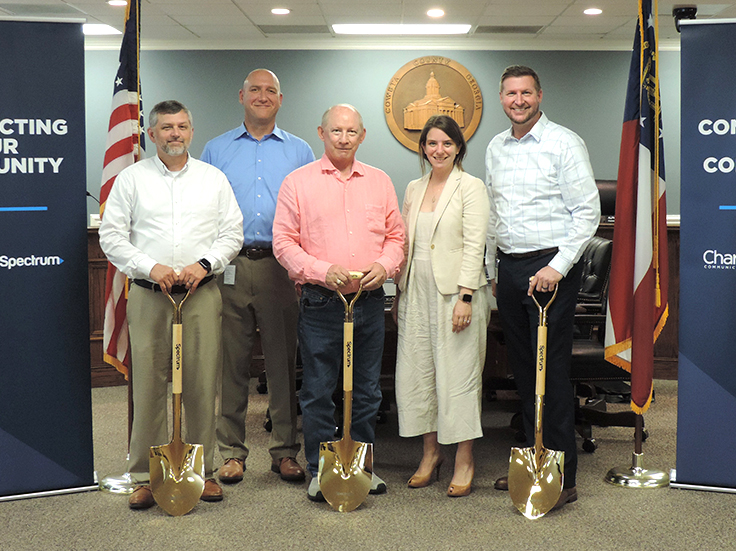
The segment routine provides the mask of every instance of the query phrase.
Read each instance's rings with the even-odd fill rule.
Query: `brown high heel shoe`
[[[462,497],[467,496],[471,493],[472,489],[472,481],[466,485],[460,486],[461,485],[452,484],[448,487],[447,494],[450,497]]]
[[[419,476],[415,474],[409,479],[408,483],[408,487],[413,488],[421,488],[429,486],[431,483],[433,473],[437,473],[436,474],[437,481],[439,481],[440,475],[440,469],[444,460],[444,456],[440,456],[437,462],[428,475],[424,476]]]
[[[472,489],[472,479],[474,475],[474,468],[470,482],[466,485],[450,484],[447,491],[447,495],[450,497],[462,497],[467,496],[471,493]]]

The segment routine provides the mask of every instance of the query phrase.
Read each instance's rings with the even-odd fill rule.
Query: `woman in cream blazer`
[[[470,494],[474,468],[472,449],[473,440],[481,436],[481,378],[486,346],[486,331],[490,310],[484,266],[484,254],[489,213],[489,202],[484,182],[462,171],[462,160],[466,151],[465,140],[457,123],[448,116],[434,116],[427,121],[420,138],[420,160],[423,168],[428,161],[432,169],[430,173],[410,183],[405,193],[403,215],[408,238],[405,248],[405,264],[398,282],[397,298],[394,305],[398,312],[398,343],[396,387],[400,434],[405,437],[423,436],[423,459],[407,485],[415,488],[429,485],[436,471],[438,480],[443,458],[440,445],[458,443],[453,477],[447,493],[451,498]]]

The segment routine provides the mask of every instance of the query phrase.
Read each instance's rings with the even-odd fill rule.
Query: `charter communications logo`
[[[21,267],[58,266],[65,261],[59,256],[37,256],[33,255],[21,257],[10,257],[6,255],[2,255],[0,258],[0,269],[11,269]]]
[[[721,253],[714,249],[709,249],[704,252],[702,257],[704,264],[704,269],[731,270],[736,270],[736,254],[730,253]]]

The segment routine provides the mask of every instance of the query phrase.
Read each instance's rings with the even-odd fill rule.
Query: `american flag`
[[[653,7],[653,0],[640,0],[638,21],[633,50],[625,108],[618,174],[612,263],[607,311],[606,344],[606,359],[631,373],[631,409],[640,415],[648,409],[652,396],[654,343],[668,319],[668,271],[665,178],[659,90],[656,11]]]
[[[100,215],[104,215],[105,204],[117,176],[123,169],[143,158],[145,146],[143,128],[143,115],[140,88],[140,0],[128,0],[124,33],[119,58],[120,64],[114,83],[114,89],[104,162],[100,198],[101,202]],[[127,294],[127,283],[125,275],[118,271],[112,264],[108,263],[106,282],[103,348],[104,360],[115,367],[127,377],[130,364],[130,353],[128,329],[126,316]]]

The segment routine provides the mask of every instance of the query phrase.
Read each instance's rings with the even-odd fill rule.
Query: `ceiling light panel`
[[[392,35],[396,36],[417,35],[444,35],[467,34],[472,25],[422,24],[417,25],[401,24],[387,24],[383,25],[371,24],[334,24],[332,27],[336,34],[367,35]]]

